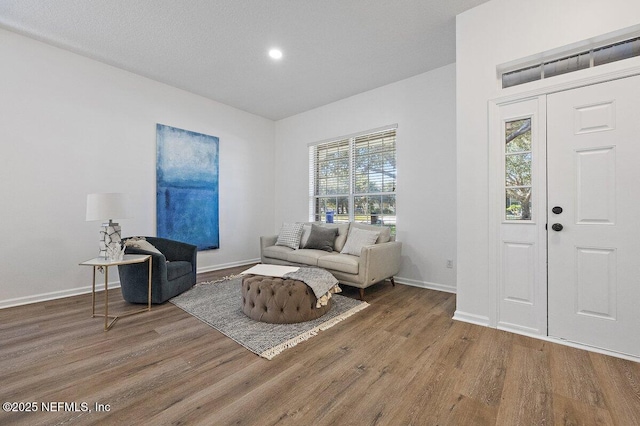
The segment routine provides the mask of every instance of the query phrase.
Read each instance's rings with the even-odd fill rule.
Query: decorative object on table
[[[113,222],[113,219],[124,219],[129,217],[126,206],[126,198],[124,194],[120,193],[96,193],[87,195],[86,221],[93,221],[100,220],[109,222],[103,222],[99,234],[99,257],[108,259],[107,249],[111,243],[115,243],[119,245],[121,241],[121,226],[117,223]]]
[[[196,282],[197,260],[197,249],[194,245],[162,238],[152,237],[133,237],[123,239],[126,247],[126,255],[133,254],[142,254],[151,255],[153,259],[152,303],[157,304],[163,303],[169,299],[191,288]],[[148,271],[140,265],[124,265],[118,267],[123,299],[130,303],[147,303],[148,293],[146,284],[148,277]]]
[[[218,165],[219,139],[216,137],[163,125],[157,123],[157,236],[173,240],[183,241],[197,246],[198,250],[219,249]]]
[[[107,248],[107,258],[112,261],[119,261],[123,260],[126,248],[126,246],[120,244],[122,243],[111,242]]]
[[[367,303],[339,295],[333,295],[331,310],[321,317],[311,321],[293,324],[273,324],[254,321],[246,316],[241,309],[241,284],[242,276],[219,282],[198,284],[190,290],[170,300],[175,305],[204,322],[251,351],[264,358],[271,359],[286,349],[305,341],[365,308],[369,306]]]

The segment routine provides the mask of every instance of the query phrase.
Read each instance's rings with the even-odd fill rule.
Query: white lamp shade
[[[87,200],[86,221],[91,221],[115,219],[123,219],[128,217],[127,209],[126,208],[125,195],[121,193],[96,193],[96,194],[87,194]]]

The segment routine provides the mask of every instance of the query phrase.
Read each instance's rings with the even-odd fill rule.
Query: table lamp
[[[120,193],[96,193],[87,195],[87,200],[86,221],[91,221],[102,220],[103,222],[99,233],[100,237],[99,242],[99,257],[107,258],[107,249],[111,243],[120,243],[121,239],[121,228],[118,223],[114,223],[112,219],[123,219],[128,217],[125,200],[125,195]]]

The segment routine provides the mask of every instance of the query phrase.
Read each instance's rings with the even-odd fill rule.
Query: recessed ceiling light
[[[274,59],[281,59],[283,55],[282,53],[283,52],[278,49],[271,49],[269,52],[269,56]]]

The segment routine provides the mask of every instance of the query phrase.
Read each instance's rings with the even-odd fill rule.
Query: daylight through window
[[[505,122],[505,191],[506,205],[505,220],[532,220],[531,212],[532,180],[531,181],[532,162],[531,117],[520,120]]]
[[[331,223],[352,221],[390,227],[392,234],[395,234],[396,218],[396,128],[315,145],[309,147],[310,183],[310,214],[311,220]]]

